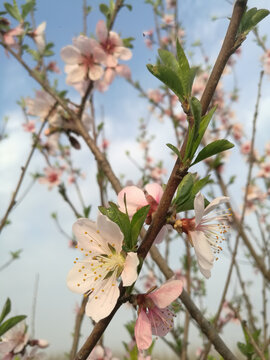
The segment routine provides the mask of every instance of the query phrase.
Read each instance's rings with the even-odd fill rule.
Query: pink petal
[[[163,194],[163,190],[161,186],[157,183],[153,183],[151,184],[147,184],[145,187],[145,189],[148,193],[150,195],[159,203],[161,198]]]
[[[78,49],[75,47],[71,45],[65,46],[67,47],[62,48],[60,54],[64,62],[65,62],[68,64],[74,65],[79,63],[81,59],[81,55]]]
[[[203,232],[201,231],[191,231],[189,233],[192,239],[196,256],[198,261],[199,268],[202,274],[208,279],[211,275],[211,270],[213,266],[214,258],[210,245],[207,240]]]
[[[101,78],[104,72],[103,68],[99,65],[94,65],[89,68],[89,70],[88,75],[91,80],[95,81]]]
[[[98,44],[97,43],[94,39],[90,39],[87,37],[83,35],[81,35],[76,38],[73,38],[73,42],[74,46],[78,49],[81,54],[85,56],[90,56],[93,52],[94,47]]]
[[[160,288],[149,294],[146,296],[152,299],[156,306],[163,309],[164,308],[171,304],[175,299],[179,297],[182,292],[183,286],[182,281],[180,280],[176,280],[172,279],[174,280],[169,280],[163,284]]]
[[[104,75],[104,81],[109,85],[111,84],[115,77],[115,71],[113,69],[109,68],[107,68]]]
[[[156,307],[152,309],[149,312],[148,316],[151,323],[152,329],[152,333],[153,335],[164,336],[173,328],[173,323],[174,315],[172,311],[167,307],[163,309],[158,309],[160,308]]]
[[[123,286],[129,286],[133,284],[136,280],[138,276],[137,269],[139,262],[137,254],[133,252],[129,252],[127,255],[125,262],[124,269],[121,275],[121,277],[123,281]]]
[[[99,20],[96,26],[96,32],[98,40],[102,43],[106,41],[108,36],[108,31],[105,22],[103,20]]]
[[[152,340],[152,333],[151,324],[144,310],[141,310],[138,316],[135,326],[135,337],[138,349],[143,350],[147,349],[151,346]]]
[[[203,214],[204,216],[204,196],[200,193],[202,192],[198,192],[195,197],[194,202],[195,217],[196,223],[196,227],[200,222],[201,221]]]
[[[148,205],[147,201],[146,201],[144,193],[142,190],[135,186],[128,186],[121,190],[119,194],[118,195],[118,203],[121,211],[125,213],[126,211],[124,201],[124,194],[126,197],[126,202],[128,214],[129,216],[133,216],[139,208]]]
[[[126,79],[131,79],[131,72],[130,68],[127,65],[123,64],[119,64],[121,65],[117,65],[115,69],[116,73],[120,76],[124,77]]]
[[[118,46],[114,52],[114,54],[116,57],[121,59],[122,60],[126,60],[126,61],[131,59],[132,55],[132,53],[130,49],[120,46]]]
[[[159,244],[163,241],[166,236],[168,232],[167,226],[163,226],[156,237],[154,243],[155,245]]]
[[[228,202],[229,202],[230,197],[229,199],[229,197],[221,196],[223,197],[219,197],[210,202],[210,204],[206,207],[204,211],[204,215],[206,215],[218,206],[223,203]]]
[[[68,83],[74,83],[81,82],[85,77],[87,73],[86,70],[87,70],[85,66],[81,65],[76,66],[76,64],[73,68],[68,74],[66,81]]]
[[[99,214],[97,218],[97,230],[99,231],[101,236],[103,240],[103,242],[110,243],[116,250],[119,254],[122,250],[122,244],[124,236],[123,235],[118,225],[115,223],[109,220],[105,215]]]
[[[108,54],[106,59],[106,63],[107,67],[111,67],[113,68],[117,66],[118,62],[117,58],[114,55]]]

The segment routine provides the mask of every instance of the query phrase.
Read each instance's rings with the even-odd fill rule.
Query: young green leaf
[[[173,202],[175,204],[178,206],[185,203],[189,198],[190,197],[192,188],[194,184],[194,179],[193,174],[189,173],[183,178],[183,179],[178,187],[176,197]]]
[[[11,302],[9,298],[8,297],[3,307],[0,317],[0,325],[4,319],[9,313],[11,310]]]
[[[150,206],[148,205],[139,209],[133,216],[131,222],[131,240],[132,248],[136,246],[138,237],[139,237],[140,232],[146,218],[149,211]]]
[[[164,65],[170,68],[177,73],[178,73],[179,69],[179,67],[178,63],[176,59],[172,53],[168,51],[163,49],[159,49],[158,52],[161,60],[163,64]]]
[[[26,4],[21,5],[22,11],[22,18],[25,19],[28,14],[32,11],[33,11],[36,3],[35,0],[30,0],[25,3]]]
[[[4,6],[8,13],[14,18],[19,21],[23,20],[22,19],[20,12],[16,3],[15,2],[16,6],[12,6],[12,5],[8,3],[4,3]]]
[[[191,165],[192,166],[197,163],[207,158],[219,153],[227,150],[235,146],[232,143],[225,139],[221,139],[223,140],[217,140],[207,145],[200,151],[195,160]]]
[[[201,113],[202,109],[200,101],[195,97],[192,97],[190,101],[191,110],[193,115],[194,121],[194,137],[193,141],[195,141],[198,136],[198,133],[201,120]]]
[[[150,72],[161,81],[166,85],[177,95],[181,102],[182,101],[184,100],[184,91],[182,86],[181,81],[178,76],[177,73],[170,68],[164,65],[156,65],[154,66],[148,63],[147,67]]]
[[[4,334],[10,329],[16,325],[18,323],[25,319],[27,317],[24,315],[21,315],[10,318],[3,323],[0,326],[0,337]]]
[[[179,158],[181,160],[182,158],[180,153],[178,149],[173,145],[169,143],[167,143],[166,146],[170,148]]]
[[[176,40],[177,58],[179,66],[180,76],[184,89],[185,96],[190,94],[190,68],[188,60],[183,49],[180,44],[178,39]]]

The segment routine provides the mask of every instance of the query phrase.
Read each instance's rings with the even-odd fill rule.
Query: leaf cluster
[[[24,315],[20,315],[12,317],[5,321],[4,321],[8,314],[10,313],[11,309],[11,302],[9,298],[8,298],[5,303],[2,310],[0,317],[0,337],[13,327],[18,323],[25,319],[27,317]]]
[[[99,208],[100,212],[118,225],[124,236],[124,243],[123,250],[127,252],[132,251],[136,249],[137,242],[140,232],[148,213],[149,209],[149,205],[145,206],[141,208],[133,215],[132,219],[125,213],[121,212],[116,204],[112,202],[109,202],[109,209],[101,206]]]

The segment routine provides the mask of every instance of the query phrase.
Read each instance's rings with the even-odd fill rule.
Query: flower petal
[[[86,265],[82,262],[77,262],[69,272],[67,276],[67,285],[70,290],[76,293],[83,294],[90,290],[92,287],[92,283],[94,282],[94,278],[93,277],[92,272],[89,272],[89,266],[85,266]],[[83,278],[87,278],[87,280],[83,282]],[[84,267],[86,268],[82,269],[83,265]],[[86,274],[86,276],[83,275]],[[88,277],[91,276],[91,278]]]
[[[192,239],[196,256],[198,261],[199,268],[202,274],[208,279],[211,275],[211,270],[213,266],[214,258],[211,248],[203,232],[201,231],[190,231],[189,233]]]
[[[65,62],[68,64],[74,65],[79,63],[81,59],[81,55],[78,49],[72,45],[65,46],[67,47],[62,48],[60,54],[64,62]]]
[[[147,349],[151,346],[152,340],[152,330],[150,321],[147,316],[144,310],[141,310],[138,316],[135,326],[135,337],[137,346],[139,350],[143,350]]]
[[[163,241],[166,236],[168,232],[167,226],[163,226],[156,237],[154,241],[155,246],[156,245],[159,244]]]
[[[138,257],[136,253],[132,252],[129,252],[127,255],[125,262],[124,269],[121,275],[123,282],[123,286],[129,286],[133,284],[136,280],[138,276],[137,271],[137,267],[139,263]]]
[[[164,336],[173,328],[173,325],[174,313],[167,307],[163,309],[159,309],[158,307],[155,307],[149,311],[148,316],[150,320],[152,327],[152,333],[153,335]]]
[[[133,216],[139,208],[148,205],[143,191],[137,187],[135,186],[128,186],[123,189],[122,189],[118,195],[118,203],[121,211],[125,213],[126,211],[124,201],[124,196],[126,196],[126,202],[128,214],[129,216]]]
[[[146,296],[150,298],[151,298],[157,307],[162,309],[168,306],[182,293],[183,285],[182,281],[180,280],[171,279],[166,282],[159,288]]]
[[[204,215],[204,196],[200,193],[202,192],[198,192],[196,196],[195,195],[194,203],[194,207],[195,215],[196,227],[199,224],[201,220],[203,215]]]
[[[218,206],[223,203],[228,202],[229,202],[230,197],[229,199],[229,197],[221,196],[223,197],[219,197],[210,202],[210,204],[205,208],[203,216],[204,215],[206,215]]]
[[[93,66],[89,67],[88,75],[91,80],[95,81],[101,78],[104,72],[103,68],[99,65],[91,65]]]
[[[96,253],[107,253],[108,249],[105,241],[97,231],[97,224],[88,219],[84,218],[79,218],[73,225],[72,230],[78,242],[78,249],[86,252],[90,250],[92,251],[92,255]]]
[[[73,84],[71,83],[81,82],[85,77],[87,73],[86,68],[84,65],[75,65],[68,73],[68,75],[66,81],[68,83]]]
[[[85,311],[87,316],[89,316],[96,322],[108,316],[114,308],[119,297],[120,292],[116,280],[116,274],[115,274],[109,278],[98,283],[98,287],[89,297],[86,307]]]
[[[114,56],[121,59],[122,60],[126,60],[126,61],[131,59],[132,58],[132,54],[131,50],[125,47],[119,46],[118,45],[115,49],[114,54]]]
[[[118,225],[107,218],[106,216],[99,213],[98,217],[97,218],[97,228],[102,238],[106,243],[110,243],[116,250],[117,253],[120,253],[122,250],[122,244],[124,236],[120,229]]]
[[[164,191],[163,190],[161,186],[157,183],[153,183],[151,184],[147,184],[145,187],[145,189],[148,193],[150,195],[155,199],[157,203],[159,203]]]
[[[97,37],[99,41],[101,43],[106,41],[108,36],[108,31],[105,22],[103,20],[99,20],[96,26],[96,31]]]

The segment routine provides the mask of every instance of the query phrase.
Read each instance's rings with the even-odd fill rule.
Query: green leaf
[[[104,5],[103,3],[99,5],[99,8],[101,12],[102,13],[104,14],[106,18],[107,18],[107,17],[110,12],[110,11],[109,7],[105,4]]]
[[[189,173],[183,178],[183,179],[178,187],[176,197],[173,202],[175,204],[178,206],[185,203],[189,198],[191,195],[191,191],[194,184],[194,178],[193,174]]]
[[[158,52],[161,60],[163,64],[164,65],[170,68],[177,73],[178,73],[179,69],[179,65],[176,59],[172,53],[164,49],[159,49]]]
[[[4,319],[9,313],[11,310],[11,302],[9,298],[8,297],[3,307],[0,317],[0,325]]]
[[[178,38],[176,41],[177,57],[179,66],[180,76],[184,88],[185,94],[185,95],[189,95],[190,93],[190,68],[188,60],[183,49],[180,44]]]
[[[206,177],[196,181],[195,178],[196,175],[194,174],[189,174],[192,175],[194,184],[190,192],[190,195],[187,200],[183,203],[177,203],[176,206],[176,210],[177,214],[179,212],[186,211],[194,209],[194,200],[196,195],[206,184],[210,182],[210,175]],[[209,202],[205,197],[204,202],[204,206],[206,207],[209,203]]]
[[[195,141],[198,135],[199,128],[201,120],[201,113],[202,109],[200,101],[195,97],[192,97],[190,102],[191,110],[193,115],[194,121],[194,138],[193,140]]]
[[[132,43],[135,39],[134,37],[128,37],[130,38],[126,38],[122,39],[123,45],[128,48],[132,48],[134,47]]]
[[[132,5],[128,4],[123,4],[123,7],[127,7],[129,11],[132,11]]]
[[[4,6],[8,13],[14,18],[19,21],[23,20],[22,19],[19,9],[15,1],[14,2],[15,3],[14,5],[16,6],[12,6],[12,5],[8,3],[4,3]]]
[[[214,107],[203,117],[200,123],[198,134],[197,138],[195,140],[192,145],[191,159],[194,155],[201,142],[202,139],[212,117],[216,109],[216,107]]]
[[[177,156],[177,158],[178,156],[180,160],[182,159],[181,155],[178,149],[173,145],[169,143],[167,143],[166,146],[170,148]]]
[[[83,212],[85,217],[88,218],[91,210],[91,205],[87,206],[89,207],[84,207]]]
[[[147,67],[150,72],[161,81],[166,85],[177,95],[181,102],[182,101],[184,100],[184,91],[180,80],[176,72],[175,72],[170,68],[162,64],[153,66],[154,65],[148,64]]]
[[[124,242],[127,248],[131,248],[132,247],[131,240],[131,233],[130,229],[131,227],[129,217],[128,215],[120,211],[117,205],[112,202],[109,202],[110,207],[108,208],[107,208],[100,206],[99,209],[102,214],[107,216],[110,220],[114,222],[118,225],[124,236]]]
[[[25,19],[28,14],[32,11],[33,11],[36,3],[35,0],[30,0],[25,3],[26,4],[21,5],[22,11],[22,18]]]
[[[221,139],[223,140],[217,140],[207,145],[200,151],[195,160],[191,165],[192,166],[197,163],[207,158],[234,147],[234,146],[232,143],[225,139]]]
[[[246,35],[262,20],[267,16],[269,15],[269,11],[265,9],[261,9],[257,10],[257,8],[251,8],[245,12],[241,20],[241,22],[238,30],[238,34],[242,34]]]
[[[138,238],[142,227],[149,211],[150,207],[151,206],[147,205],[139,209],[133,216],[131,222],[131,241],[132,247],[135,247],[137,243],[137,240]]]
[[[3,323],[0,326],[0,337],[4,334],[10,329],[16,325],[18,323],[25,319],[27,317],[24,315],[21,315],[10,318]]]

